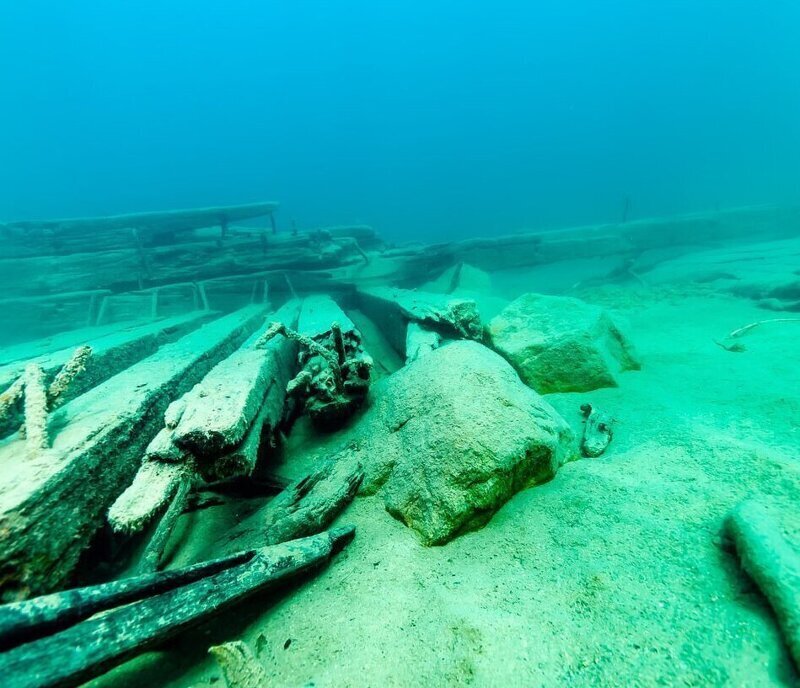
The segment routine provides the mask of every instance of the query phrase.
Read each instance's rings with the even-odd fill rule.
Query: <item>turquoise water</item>
[[[96,215],[274,199],[282,202],[281,226],[366,223],[380,228],[387,239],[483,236],[516,230],[620,220],[629,202],[629,217],[645,217],[761,203],[799,201],[800,93],[798,87],[800,8],[789,0],[758,4],[741,0],[668,0],[656,5],[629,0],[601,3],[580,0],[533,2],[322,2],[285,3],[173,1],[59,3],[39,0],[5,4],[0,23],[0,86],[7,99],[0,118],[0,219],[15,219]]]
[[[0,348],[0,685],[15,688],[410,687],[795,686],[800,665],[800,514],[798,334],[800,330],[800,8],[795,2],[434,2],[48,2],[33,0],[0,9]]]

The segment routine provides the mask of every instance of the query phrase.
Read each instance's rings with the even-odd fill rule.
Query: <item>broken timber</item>
[[[181,413],[172,433],[173,443],[195,456],[200,464],[205,460],[211,461],[233,450],[241,443],[257,416],[266,399],[270,402],[267,419],[274,430],[282,417],[286,385],[293,374],[297,349],[295,344],[286,340],[274,340],[262,348],[255,347],[255,338],[251,338],[241,349],[219,364],[184,398]],[[293,300],[268,317],[288,322],[292,327],[298,318],[299,302]],[[270,395],[274,387],[284,390],[284,394]],[[214,475],[214,479],[228,477],[234,473]]]
[[[330,525],[353,499],[364,477],[362,466],[357,462],[328,460],[320,467],[287,487],[264,506],[246,519],[223,537],[219,544],[223,551],[231,551],[238,540],[251,533],[267,544],[275,544],[318,533]]]
[[[0,655],[0,675],[16,688],[67,688],[78,685],[107,671],[111,668],[216,614],[258,591],[274,588],[278,584],[321,566],[351,541],[354,534],[353,527],[343,527],[313,536],[257,550],[249,561],[189,584],[91,618],[52,636],[25,644]]]
[[[206,311],[196,311],[188,314],[160,320],[156,322],[124,327],[117,326],[118,330],[93,340],[80,342],[91,346],[92,356],[88,359],[84,370],[63,396],[62,403],[80,395],[155,352],[163,344],[174,341],[219,314]],[[28,360],[19,361],[0,367],[0,390],[7,389],[22,373],[28,364],[35,363],[42,367],[48,385],[59,370],[72,356],[75,347],[69,347]],[[0,422],[0,438],[19,428],[22,414],[18,413]]]
[[[211,575],[245,562],[252,558],[252,552],[239,552],[225,557],[166,572],[136,576],[97,585],[57,592],[21,602],[11,603],[0,606],[0,651],[5,650],[64,629],[99,612],[167,591]]]
[[[446,338],[464,338],[481,340],[483,335],[481,321],[474,301],[440,294],[387,287],[359,289],[357,296],[359,308],[376,323],[392,346],[402,355],[412,359],[415,353],[409,346],[436,347],[438,343],[435,338],[426,338],[419,328],[435,332]],[[410,324],[418,325],[409,333]]]
[[[164,416],[165,426],[148,445],[144,459],[132,483],[119,497],[109,511],[109,522],[116,531],[134,532],[143,528],[167,501],[172,503],[156,528],[141,565],[147,570],[156,569],[171,531],[189,496],[187,481],[193,482],[198,474],[208,481],[250,475],[255,467],[263,438],[273,443],[283,417],[287,383],[296,368],[296,345],[288,340],[271,341],[264,348],[255,346],[262,333],[256,332],[235,352],[215,366],[198,384],[168,407]],[[299,302],[291,301],[274,314],[294,323],[298,317]]]
[[[21,438],[13,435],[0,442],[0,529],[4,534],[4,546],[0,552],[0,599],[9,601],[52,590],[67,578],[95,531],[102,525],[105,512],[133,477],[146,444],[160,426],[166,406],[209,371],[214,364],[234,351],[264,320],[264,309],[253,305],[212,322],[187,335],[56,410],[48,420],[53,447],[23,459]]]

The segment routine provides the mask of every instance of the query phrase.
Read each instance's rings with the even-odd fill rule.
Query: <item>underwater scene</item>
[[[5,688],[509,687],[800,686],[800,5],[788,1],[542,2],[326,2],[32,0],[4,5],[0,24],[0,302],[0,684]]]

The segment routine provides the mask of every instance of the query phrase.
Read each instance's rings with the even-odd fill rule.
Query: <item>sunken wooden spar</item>
[[[62,585],[95,532],[101,527],[108,508],[133,478],[146,443],[161,425],[166,406],[206,374],[215,363],[229,355],[264,321],[263,307],[248,307],[212,322],[174,342],[50,414],[49,425],[52,446],[33,461],[18,460],[23,443],[16,435],[0,441],[0,530],[5,534],[0,552],[0,599],[11,601],[49,592]]]
[[[355,528],[348,526],[305,538],[256,550],[249,561],[193,583],[94,617],[55,635],[20,646],[0,656],[0,674],[8,684],[18,688],[67,688],[81,684],[259,591],[271,588],[284,581],[321,566],[352,540]]]
[[[133,577],[93,586],[68,590],[38,597],[30,600],[0,606],[0,650],[5,650],[64,629],[101,611],[113,608],[151,596],[156,595],[214,574],[250,560],[253,555],[252,551],[242,552],[175,570]]]
[[[135,228],[141,233],[152,233],[188,230],[216,225],[226,225],[230,222],[272,215],[279,205],[274,202],[262,202],[252,204],[163,211],[142,212],[130,214],[100,217],[91,217],[34,221],[21,221],[6,223],[3,227],[12,233],[16,231],[24,234],[50,231],[56,234],[78,234],[97,235],[109,230]]]

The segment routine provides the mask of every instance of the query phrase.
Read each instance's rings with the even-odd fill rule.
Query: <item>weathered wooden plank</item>
[[[116,607],[188,584],[245,562],[252,558],[254,551],[237,553],[180,569],[131,577],[106,583],[44,595],[33,599],[0,606],[0,652],[26,642],[54,633],[104,610]]]
[[[114,666],[195,625],[258,591],[268,589],[323,565],[353,538],[353,527],[346,527],[258,550],[250,561],[190,584],[100,615],[47,638],[26,644],[0,655],[0,675],[16,688],[66,688],[77,685],[99,675]]]
[[[8,601],[50,591],[67,577],[92,535],[102,523],[106,510],[133,478],[145,446],[161,425],[168,404],[204,376],[218,361],[229,355],[264,321],[264,308],[252,306],[214,321],[171,344],[55,411],[49,417],[49,433],[53,440],[51,448],[34,455],[26,454],[22,440],[15,435],[0,441],[0,530],[4,535],[4,545],[0,552],[0,598]]]
[[[25,234],[39,233],[48,230],[56,234],[92,234],[114,229],[135,228],[142,232],[148,233],[186,230],[270,215],[277,209],[278,204],[273,202],[262,202],[249,204],[163,211],[154,211],[110,216],[28,221],[18,221],[5,223],[6,230],[12,232],[21,232]]]
[[[154,322],[124,327],[96,339],[80,342],[91,346],[92,354],[86,363],[85,369],[69,388],[61,401],[67,401],[80,395],[155,352],[162,345],[176,340],[220,314],[207,311],[196,311],[191,313]],[[8,388],[21,374],[27,364],[36,363],[42,367],[48,384],[61,367],[69,360],[74,351],[74,346],[44,355],[0,367],[0,391]],[[0,438],[19,427],[22,417],[18,414],[0,422]]]
[[[199,467],[232,450],[241,443],[261,408],[271,384],[284,389],[296,370],[296,344],[284,339],[274,340],[262,349],[254,347],[257,336],[250,340],[239,350],[213,368],[201,382],[184,397],[182,413],[172,433],[173,444],[191,452],[197,458]],[[290,301],[269,317],[294,324],[297,320],[300,307],[299,301]]]
[[[225,480],[231,477],[250,476],[257,464],[261,448],[264,443],[274,445],[280,423],[283,415],[286,396],[285,385],[281,387],[276,380],[269,384],[267,393],[259,412],[242,441],[230,451],[215,458],[211,470],[206,472],[206,478],[211,481]]]
[[[467,338],[480,340],[482,336],[482,327],[475,302],[468,299],[455,298],[447,295],[385,287],[359,289],[357,296],[360,309],[377,324],[390,343],[401,355],[406,356],[410,353],[406,351],[408,328],[409,323],[416,323],[450,338]]]

